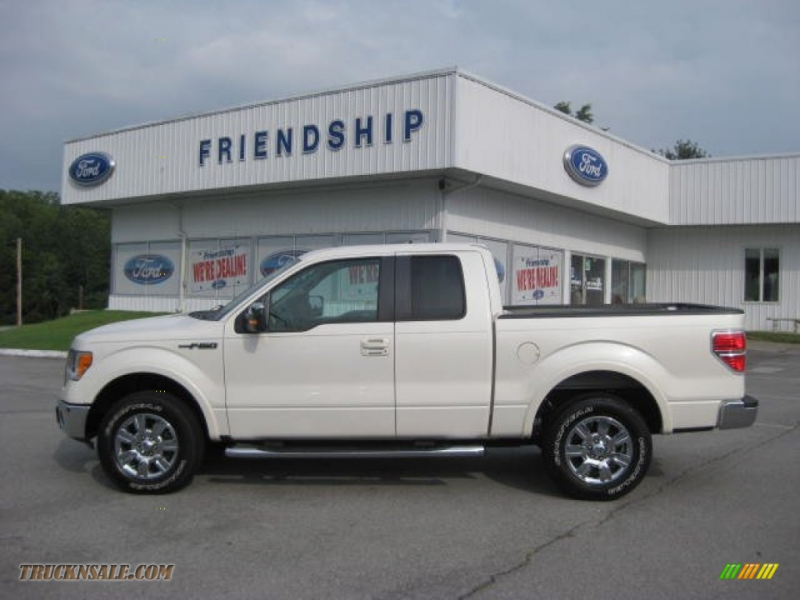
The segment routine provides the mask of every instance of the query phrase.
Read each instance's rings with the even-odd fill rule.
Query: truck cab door
[[[313,264],[278,285],[257,302],[243,308],[225,335],[225,370],[228,419],[233,439],[257,439],[395,437],[393,288],[394,284],[394,260],[390,256],[336,260]]]

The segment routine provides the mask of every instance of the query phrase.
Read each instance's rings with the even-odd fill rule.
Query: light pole
[[[16,323],[17,327],[22,327],[22,238],[17,238],[16,243],[16,262],[17,282],[16,289],[17,311],[17,316]]]

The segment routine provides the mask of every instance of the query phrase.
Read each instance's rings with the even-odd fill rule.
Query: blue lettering
[[[218,163],[222,164],[224,155],[226,158],[226,162],[231,162],[231,152],[232,140],[228,137],[219,137],[218,140]]]
[[[320,133],[318,127],[315,125],[306,125],[303,129],[303,153],[309,153],[316,152],[319,142]]]
[[[266,159],[268,156],[267,146],[268,138],[268,131],[260,131],[256,133],[254,139],[254,157],[257,159]]]
[[[211,140],[207,139],[200,142],[199,155],[199,163],[201,167],[204,166],[205,159],[210,158]]]
[[[420,129],[424,121],[423,113],[419,110],[415,109],[413,110],[409,110],[405,112],[404,139],[407,142],[411,140],[411,134]]]
[[[385,136],[384,140],[386,144],[392,143],[393,139],[393,113],[387,113],[385,117]]]
[[[330,150],[337,150],[341,149],[345,141],[345,136],[344,131],[345,125],[343,121],[339,120],[333,120],[328,127],[328,138],[327,145]]]
[[[243,134],[241,134],[239,140],[239,161],[245,161],[245,153],[246,147],[245,149],[246,136]]]
[[[284,152],[288,155],[292,155],[292,150],[293,128],[289,127],[286,131],[278,128],[276,154],[278,156],[283,156]]]
[[[373,117],[369,115],[366,120],[367,123],[365,127],[362,127],[362,118],[356,118],[355,123],[355,147],[360,148],[362,145],[362,140],[365,136],[367,139],[367,146],[372,146],[372,135]]]

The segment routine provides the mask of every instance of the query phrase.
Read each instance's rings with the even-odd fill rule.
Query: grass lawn
[[[784,332],[756,331],[747,331],[747,339],[749,340],[780,343],[789,344],[800,344],[800,334]]]
[[[82,312],[52,321],[28,325],[24,325],[20,328],[16,328],[0,331],[0,348],[28,349],[37,350],[68,350],[72,339],[80,333],[110,323],[146,317],[156,316],[156,313],[144,312],[100,310]]]

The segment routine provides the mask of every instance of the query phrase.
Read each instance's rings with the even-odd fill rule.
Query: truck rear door
[[[413,254],[411,247],[408,255],[398,254],[396,262],[395,308],[396,312],[395,337],[396,436],[403,438],[437,438],[466,439],[486,436],[488,431],[493,370],[493,341],[492,320],[485,268],[480,252]]]

